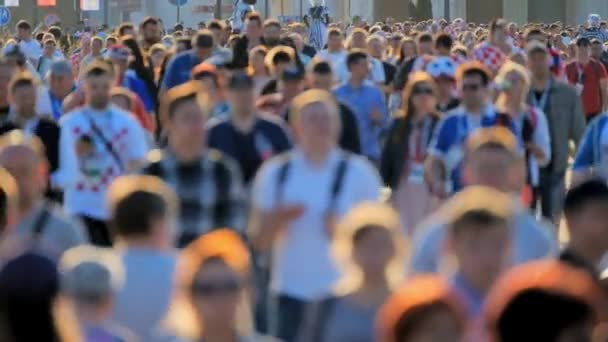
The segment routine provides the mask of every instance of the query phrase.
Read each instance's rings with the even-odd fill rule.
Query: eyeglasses
[[[433,89],[430,87],[423,86],[421,87],[415,87],[412,91],[412,95],[433,95]]]
[[[479,84],[463,84],[462,89],[464,91],[470,91],[475,92],[473,91],[478,91],[483,87]]]
[[[196,295],[203,296],[225,295],[234,294],[242,288],[242,284],[238,280],[234,279],[228,279],[219,281],[194,283],[191,289],[192,293]]]

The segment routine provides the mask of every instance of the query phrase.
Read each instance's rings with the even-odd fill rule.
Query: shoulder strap
[[[229,209],[229,205],[230,179],[229,170],[227,166],[219,159],[215,161],[213,169],[215,183],[216,197],[216,204],[214,207],[214,217],[217,219],[225,217]],[[236,228],[235,226],[230,228]]]
[[[33,241],[37,241],[44,231],[46,226],[46,224],[49,218],[50,214],[49,210],[46,207],[46,205],[43,205],[43,206],[40,213],[37,217],[32,226],[32,231]]]
[[[125,171],[124,163],[117,152],[114,148],[112,141],[107,139],[100,128],[95,124],[92,118],[87,116],[91,127],[92,132],[101,140],[108,153],[109,153],[116,162],[119,167],[121,173]]]
[[[345,176],[348,164],[349,154],[343,151],[343,155],[336,168],[333,181],[332,180],[329,208],[328,208],[330,213],[334,211],[338,195],[339,195],[343,186]]]
[[[275,203],[281,202],[283,198],[283,189],[287,179],[289,171],[291,167],[291,154],[286,154],[278,158],[282,158],[282,164],[278,170],[278,174],[275,192]]]

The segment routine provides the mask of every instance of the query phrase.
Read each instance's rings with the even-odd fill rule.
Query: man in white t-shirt
[[[25,54],[27,58],[32,65],[36,65],[39,59],[42,54],[42,48],[39,42],[32,38],[32,30],[31,26],[28,22],[24,20],[20,20],[16,25],[17,37],[19,41],[19,45],[22,50]]]
[[[349,52],[344,48],[343,35],[339,28],[333,28],[328,31],[327,49],[319,51],[315,57],[328,62],[331,64],[333,70],[341,70],[346,63],[346,58]],[[347,77],[343,79],[338,79],[339,82],[346,81]]]
[[[299,143],[291,153],[273,159],[266,163],[259,172],[254,183],[253,198],[254,222],[260,223],[252,228],[252,241],[259,251],[271,250],[274,257],[271,284],[274,304],[270,327],[274,336],[285,341],[293,341],[298,330],[306,304],[329,295],[340,275],[337,265],[331,255],[330,247],[336,221],[360,202],[378,200],[381,186],[378,174],[366,159],[343,152],[337,145],[341,122],[338,106],[330,93],[318,89],[304,92],[294,99],[291,118],[294,130],[297,134]]]
[[[64,207],[69,214],[81,216],[87,226],[92,242],[99,245],[110,245],[111,241],[106,224],[108,214],[104,198],[108,187],[116,177],[136,170],[143,165],[148,149],[145,135],[141,126],[130,114],[110,104],[110,90],[113,77],[108,65],[102,62],[93,62],[85,72],[83,88],[85,93],[86,102],[84,106],[65,115],[60,122],[61,127],[59,169],[53,180],[53,184],[64,189]]]

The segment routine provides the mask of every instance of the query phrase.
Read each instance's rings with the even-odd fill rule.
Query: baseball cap
[[[233,73],[229,80],[228,85],[229,89],[237,90],[241,90],[252,89],[254,86],[254,82],[252,78],[246,73],[242,71],[238,71]]]
[[[298,68],[294,66],[286,68],[281,75],[280,79],[283,81],[299,81],[303,80],[305,76],[303,71]]]
[[[120,289],[124,280],[124,270],[121,262],[117,255],[108,250],[103,249],[91,246],[81,246],[69,250],[64,254],[60,262],[61,285],[63,290],[68,294],[78,299],[95,301],[103,299],[111,295]]]
[[[73,70],[71,64],[64,60],[59,60],[61,61],[55,61],[51,66],[49,73],[50,75],[59,76],[63,76],[72,74]]]

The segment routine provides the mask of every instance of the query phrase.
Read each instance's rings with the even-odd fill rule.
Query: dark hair
[[[431,34],[429,33],[423,33],[417,36],[417,43],[431,43],[433,42],[433,38]]]
[[[21,20],[16,24],[16,28],[18,29],[31,30],[31,25],[25,20]]]
[[[602,42],[599,39],[595,38],[591,40],[591,45],[599,45],[603,46]]]
[[[563,209],[566,216],[568,216],[580,210],[592,202],[604,201],[608,203],[608,186],[605,182],[598,180],[589,180],[572,188],[567,192],[564,200]]]
[[[537,35],[543,35],[544,37],[545,33],[540,29],[536,28],[531,28],[527,30],[525,34],[525,39],[528,40],[530,39],[530,36]]]
[[[211,48],[215,45],[215,41],[213,33],[207,29],[202,29],[204,30],[199,30],[193,38],[192,41],[192,46],[198,48]]]
[[[328,37],[337,36],[342,36],[342,31],[338,28],[330,28],[328,31]]]
[[[476,75],[481,77],[484,87],[488,86],[491,79],[491,75],[487,69],[484,65],[478,62],[467,62],[469,63],[462,64],[457,75],[457,79],[461,80],[468,77],[476,76]]]
[[[126,36],[121,39],[122,44],[129,48],[134,59],[129,65],[129,68],[135,71],[136,75],[144,82],[151,97],[155,101],[157,97],[157,88],[154,80],[154,76],[151,70],[148,65],[147,60],[144,56],[144,53],[141,49],[136,39],[132,36]]]
[[[262,17],[260,13],[256,12],[249,12],[246,16],[246,20],[252,21],[256,21],[260,24],[257,26],[261,26],[262,24]]]
[[[595,318],[593,311],[583,300],[561,294],[539,289],[530,289],[520,293],[509,302],[497,321],[497,328],[500,341],[506,342],[527,341],[556,341],[561,333],[566,329],[574,325],[583,323]]]
[[[192,49],[192,41],[190,38],[184,37],[180,37],[182,38],[178,38],[176,42],[176,46],[178,44],[183,44],[186,46],[186,50],[188,50]]]
[[[124,23],[120,25],[117,30],[119,38],[125,35],[126,35],[126,31],[129,30],[134,30],[135,28],[133,24],[131,23]]]
[[[350,70],[353,65],[359,62],[364,59],[365,59],[369,58],[366,52],[362,50],[355,49],[350,52],[347,57],[346,61],[348,70]]]
[[[3,188],[0,187],[0,234],[4,233],[5,230],[8,223],[8,206],[9,200],[8,196],[6,192]]]
[[[43,38],[45,34],[45,32],[41,31],[36,34],[35,39],[40,42]]]
[[[48,29],[49,34],[50,33],[53,34],[53,35],[57,41],[58,40],[62,37],[62,32],[60,27],[56,26],[53,26]]]
[[[85,79],[86,78],[95,77],[107,75],[111,75],[112,74],[112,70],[110,68],[111,62],[109,63],[106,61],[95,61],[90,65],[89,65],[84,74]]]
[[[159,25],[159,23],[158,19],[154,17],[149,16],[145,18],[144,19],[140,26],[141,28],[145,28],[146,26],[150,24],[155,25]]]
[[[333,71],[330,63],[324,60],[316,60],[318,61],[313,61],[313,64],[310,70],[315,74],[322,75],[329,75],[333,74]]]
[[[443,48],[450,50],[452,49],[454,42],[452,38],[449,34],[445,33],[440,33],[442,34],[437,35],[435,39],[435,47],[436,49]]]
[[[393,329],[395,341],[410,341],[412,338],[412,334],[420,324],[437,312],[449,311],[453,313],[452,308],[447,304],[440,301],[427,305],[423,305],[413,308],[406,314],[402,315],[395,325]]]
[[[281,27],[281,25],[279,21],[275,19],[266,19],[268,20],[264,21],[263,27],[265,28],[274,26],[280,29]]]
[[[220,30],[225,30],[226,28],[226,26],[223,21],[215,19],[216,20],[211,21],[207,27],[208,29],[213,30],[211,29]]]
[[[450,225],[450,229],[452,236],[456,237],[466,232],[486,230],[489,227],[494,227],[498,225],[502,225],[507,226],[507,219],[497,214],[485,209],[475,209],[464,212],[453,220]]]
[[[26,87],[33,87],[37,84],[34,78],[30,73],[24,72],[22,73],[16,74],[11,80],[9,85],[9,89],[12,94],[17,88]]]
[[[168,204],[161,195],[153,192],[142,190],[136,190],[120,199],[115,205],[112,220],[112,224],[115,234],[122,236],[140,236],[150,234],[152,227],[152,221],[156,218],[164,217],[168,211]]]

